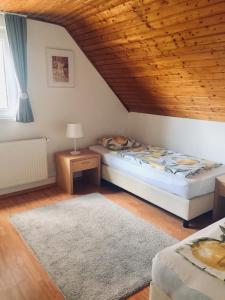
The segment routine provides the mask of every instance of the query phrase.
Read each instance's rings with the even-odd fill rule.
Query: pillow
[[[136,148],[141,146],[141,143],[138,142],[132,138],[123,136],[114,136],[110,137],[105,137],[98,139],[98,143],[107,148],[114,151],[123,150],[131,148]]]

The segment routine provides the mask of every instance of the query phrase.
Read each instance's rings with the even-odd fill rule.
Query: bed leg
[[[183,220],[183,226],[184,228],[188,228],[189,226],[189,221],[185,220]]]

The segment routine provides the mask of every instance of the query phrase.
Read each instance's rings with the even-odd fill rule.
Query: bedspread
[[[160,147],[150,146],[141,146],[141,147],[124,150],[120,151],[115,151],[116,155],[122,156],[124,158],[130,160],[139,164],[147,164],[150,166],[175,175],[185,177],[190,177],[201,172],[215,168],[222,165],[219,163],[200,158],[175,152],[171,150],[165,149]]]
[[[173,300],[188,300],[192,299],[205,300],[225,300],[225,268],[224,261],[225,249],[223,239],[224,241],[224,233],[225,218],[192,235],[179,243],[163,250],[158,253],[153,260],[153,265],[152,274],[153,282]]]

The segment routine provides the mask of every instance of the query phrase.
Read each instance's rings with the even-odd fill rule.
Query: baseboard
[[[21,185],[19,186],[2,189],[0,189],[0,196],[4,196],[6,195],[15,193],[26,190],[30,190],[38,188],[44,186],[50,185],[55,183],[56,182],[56,178],[54,177],[50,177],[45,180],[40,181],[27,184]]]

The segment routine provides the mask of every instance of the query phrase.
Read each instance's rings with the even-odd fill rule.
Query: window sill
[[[14,121],[15,122],[16,121],[16,117],[14,116],[1,116],[0,114],[0,122],[4,121],[2,122],[7,121]]]

